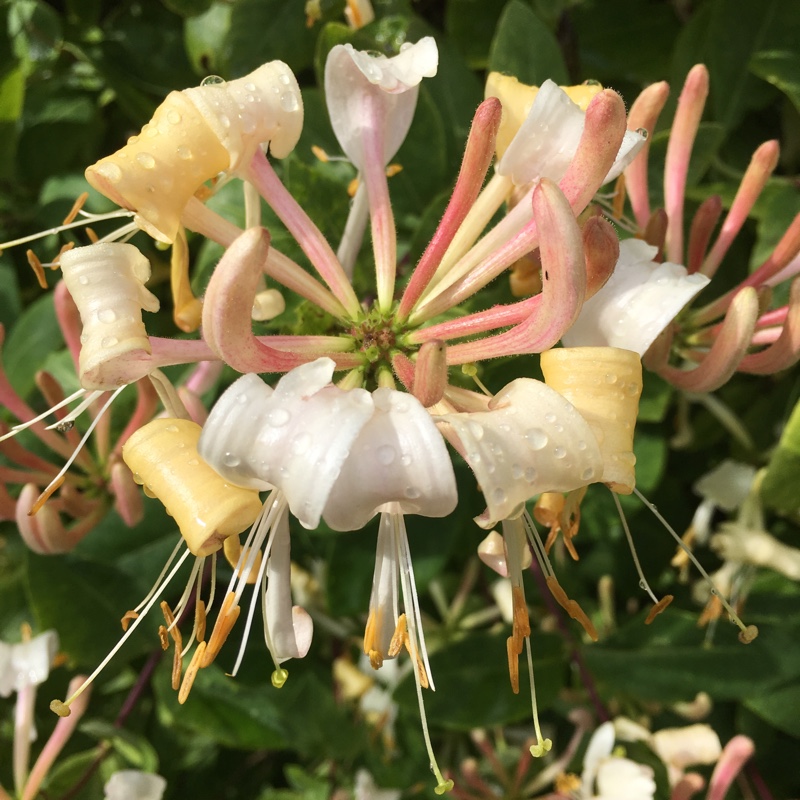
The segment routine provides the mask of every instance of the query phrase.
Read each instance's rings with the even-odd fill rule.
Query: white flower
[[[539,89],[529,113],[499,161],[496,168],[498,174],[510,177],[516,186],[526,185],[537,178],[547,177],[556,182],[562,178],[575,155],[585,125],[585,111],[572,101],[565,91],[550,80],[546,80]],[[604,179],[605,183],[617,177],[633,159],[646,141],[645,137],[635,131],[627,131],[612,168]]]
[[[659,264],[654,261],[657,249],[640,240],[629,239],[621,242],[619,260],[609,280],[596,294],[585,302],[577,319],[561,340],[566,347],[589,346],[611,346],[634,351],[641,356],[688,302],[710,281],[707,277],[698,273],[688,275],[685,267],[667,262]]]
[[[104,794],[105,800],[161,800],[166,788],[166,780],[161,776],[137,770],[123,770],[114,773],[104,786]]]
[[[694,765],[706,765],[715,764],[721,755],[722,749],[718,734],[707,724],[696,724],[679,728],[662,729],[654,733],[651,740],[652,747],[667,766],[671,785],[675,785],[681,778],[687,767]]]
[[[343,151],[359,170],[363,169],[366,156],[363,143],[364,128],[373,125],[376,117],[381,118],[385,132],[383,147],[383,161],[386,165],[397,151],[405,137],[411,124],[417,102],[418,86],[423,77],[435,76],[438,65],[438,52],[435,41],[430,37],[425,37],[414,44],[405,44],[398,55],[391,58],[381,55],[376,56],[356,49],[350,44],[338,45],[331,50],[326,61],[325,76],[325,95],[332,126]]]
[[[27,641],[13,644],[0,643],[0,697],[8,697],[14,692],[20,692],[26,687],[39,685],[47,679],[54,658],[58,649],[58,637],[55,631],[50,630],[43,633]]]
[[[607,722],[598,727],[590,740],[584,760],[584,768],[581,780],[581,791],[580,796],[582,800],[652,800],[655,794],[656,786],[651,768],[637,763],[629,759],[612,755],[615,738],[614,722]]]
[[[355,800],[399,800],[402,793],[400,790],[390,789],[381,789],[377,787],[370,773],[361,768],[356,774],[355,795]]]

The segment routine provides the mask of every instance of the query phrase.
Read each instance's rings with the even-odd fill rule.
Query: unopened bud
[[[110,470],[110,477],[111,491],[115,498],[114,508],[127,526],[133,527],[143,520],[144,513],[142,496],[138,486],[134,480],[130,469],[122,461],[115,461]]]
[[[439,340],[432,340],[423,344],[420,348],[417,359],[414,376],[413,393],[424,407],[430,407],[442,399],[448,380],[446,357],[446,346],[444,342]]]
[[[605,285],[611,275],[618,260],[620,248],[617,234],[610,222],[601,216],[590,216],[581,230],[586,264],[586,272],[587,278],[585,299],[589,299]]]

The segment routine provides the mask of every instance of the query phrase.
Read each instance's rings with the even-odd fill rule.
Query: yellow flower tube
[[[251,526],[263,508],[257,491],[238,487],[228,483],[199,456],[197,448],[201,427],[194,421],[168,418],[154,420],[136,431],[124,445],[122,454],[137,483],[141,484],[148,495],[159,499],[176,522],[189,550],[196,556],[206,556],[220,549],[227,538]]]

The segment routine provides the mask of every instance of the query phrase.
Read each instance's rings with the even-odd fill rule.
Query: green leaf
[[[637,422],[660,422],[664,420],[674,390],[672,386],[655,373],[646,371],[644,375],[643,390],[640,400]]]
[[[32,303],[18,319],[7,338],[3,348],[3,358],[7,375],[12,385],[24,399],[34,388],[34,375],[49,354],[55,350],[61,349],[64,345],[63,339],[55,314],[52,294],[47,294]]]
[[[12,178],[18,131],[17,124],[22,112],[25,89],[25,74],[21,65],[17,67],[0,72],[0,178],[7,179]]]
[[[489,70],[510,74],[516,77],[524,84],[539,85],[549,78],[562,85],[568,83],[568,73],[556,39],[552,33],[537,16],[530,6],[520,0],[510,0],[503,10],[489,54]]]
[[[472,69],[486,69],[489,62],[489,53],[494,32],[503,9],[500,3],[488,3],[483,0],[452,0],[446,5],[445,16],[445,26],[448,34],[466,59]]]
[[[213,1],[214,0],[162,0],[165,7],[174,13],[182,17],[193,18],[201,15],[208,11]]]
[[[106,742],[131,768],[147,772],[154,772],[158,771],[159,761],[158,755],[152,744],[144,737],[117,725],[99,720],[87,720],[81,723],[81,731],[101,742]]]
[[[482,634],[469,635],[460,641],[451,642],[430,656],[431,671],[436,685],[436,692],[424,692],[427,717],[431,725],[461,731],[520,721],[529,717],[531,712],[524,652],[520,658],[521,694],[515,695],[511,688],[508,671],[506,634],[496,635]],[[550,707],[564,683],[564,664],[563,643],[559,636],[535,632],[531,640],[539,709]],[[394,696],[400,705],[411,711],[416,709],[417,701],[413,678],[406,677]]]
[[[754,695],[744,701],[745,706],[775,727],[792,736],[800,737],[800,715],[796,712],[800,705],[800,687],[796,680],[790,683],[777,686]]]
[[[786,95],[794,105],[796,110],[800,113],[800,55],[793,51],[769,51],[756,53],[750,60],[750,69],[754,74],[775,86]]]
[[[230,26],[232,6],[226,3],[214,2],[205,12],[187,19],[184,30],[184,38],[187,54],[195,71],[201,75],[215,74],[223,71],[226,59],[225,38]]]
[[[800,401],[795,406],[782,434],[777,447],[772,454],[761,484],[761,496],[766,506],[787,514],[800,514],[800,495],[798,495],[797,481],[800,474]]]

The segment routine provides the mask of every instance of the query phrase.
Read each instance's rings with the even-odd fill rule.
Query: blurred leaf
[[[663,422],[674,391],[672,386],[655,373],[647,371],[644,373],[643,390],[639,405],[638,422]]]
[[[22,307],[16,270],[10,264],[0,264],[0,323],[8,330],[21,312]]]
[[[95,738],[100,742],[108,742],[111,746],[124,760],[130,768],[148,772],[157,772],[159,764],[158,755],[150,742],[144,737],[114,724],[94,719],[90,719],[82,722],[80,726],[82,732]]]
[[[800,210],[800,198],[794,181],[783,178],[771,178],[753,208],[752,214],[757,220],[757,239],[749,260],[751,270],[756,268],[767,259]],[[776,295],[773,299],[773,308],[788,301],[788,296],[782,299]]]
[[[162,0],[166,8],[179,16],[191,18],[197,17],[207,12],[212,4],[213,0]]]
[[[280,748],[286,745],[278,710],[273,699],[278,690],[270,686],[249,687],[225,675],[215,663],[199,672],[188,700],[184,705],[178,705],[177,694],[170,686],[170,671],[163,665],[157,672],[152,683],[159,701],[158,707],[161,720],[165,726],[196,731],[206,736],[211,735],[215,741],[229,747],[248,749]],[[268,670],[263,676],[268,681]]]
[[[787,514],[797,514],[800,510],[800,497],[797,486],[797,477],[800,473],[800,401],[795,406],[789,419],[782,433],[777,447],[770,457],[761,486],[761,496],[766,506]]]
[[[489,53],[494,32],[503,7],[499,2],[489,4],[483,0],[452,0],[446,5],[445,18],[446,31],[465,58],[472,69],[486,69],[489,62]]]
[[[553,34],[543,23],[529,5],[519,0],[510,0],[503,9],[491,47],[489,58],[490,71],[497,71],[515,76],[524,84],[539,85],[549,78],[562,85],[569,83],[567,70],[557,42]]]
[[[769,52],[758,52],[751,58],[750,69],[755,74],[773,85],[785,94],[794,105],[796,110],[800,113],[800,55],[792,51],[773,51]]]
[[[657,486],[663,473],[668,453],[668,445],[662,433],[640,428],[636,433],[634,439],[634,451],[636,458],[636,483],[638,488],[645,492],[649,492]]]
[[[745,706],[775,727],[795,737],[800,737],[800,716],[797,711],[800,706],[800,686],[795,680],[790,683],[765,690],[744,700]]]
[[[432,726],[464,731],[519,721],[530,716],[530,698],[525,696],[529,691],[526,676],[525,653],[520,658],[521,691],[519,696],[512,692],[508,672],[506,633],[500,635],[474,634],[455,642],[451,642],[430,656],[431,671],[436,685],[436,692],[424,691],[424,698],[428,720]],[[539,709],[549,707],[562,687],[564,679],[564,662],[563,644],[560,637],[535,631],[531,640]],[[396,701],[407,710],[416,714],[417,700],[413,677],[406,675],[395,694]]]
[[[13,162],[15,157],[18,131],[18,124],[22,111],[25,92],[25,75],[22,66],[0,70],[0,179],[8,179],[12,177],[14,170]]]
[[[229,3],[213,2],[206,11],[185,21],[184,35],[187,54],[196,74],[205,76],[223,72],[226,60],[225,43],[231,20],[232,7]]]
[[[125,575],[110,565],[96,563],[73,556],[39,556],[29,552],[27,562],[27,571],[29,599],[41,629],[53,628],[59,633],[61,648],[75,664],[82,666],[94,666],[102,660],[121,637],[119,618],[138,601],[134,585]],[[117,663],[124,663],[134,655],[141,653],[147,641],[139,629],[133,632],[125,649],[114,658]]]
[[[34,377],[36,372],[50,353],[64,346],[63,338],[55,316],[52,294],[46,294],[35,301],[22,313],[6,338],[3,348],[3,359],[7,376],[11,384],[22,397],[27,397],[34,387]]]
[[[8,27],[11,38],[15,40],[15,51],[17,55],[35,62],[48,60],[55,57],[62,38],[61,22],[58,14],[49,4],[35,0],[17,0],[11,4],[8,19]]]

